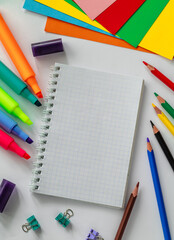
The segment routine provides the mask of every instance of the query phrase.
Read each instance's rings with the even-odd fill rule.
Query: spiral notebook
[[[43,117],[38,148],[38,153],[33,173],[32,186],[32,191],[37,193],[78,200],[110,206],[123,208],[132,148],[143,84],[143,78],[96,71],[55,63],[50,81],[50,85]]]

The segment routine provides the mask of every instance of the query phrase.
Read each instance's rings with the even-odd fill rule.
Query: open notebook
[[[32,191],[38,193],[79,200],[116,207],[123,207],[133,142],[143,81],[140,77],[136,77],[95,71],[66,65],[56,63],[53,70],[49,91],[40,134],[40,143],[38,147],[38,154],[32,184]]]

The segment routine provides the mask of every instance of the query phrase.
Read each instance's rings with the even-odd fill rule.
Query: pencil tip
[[[150,142],[149,138],[147,138],[147,142]]]
[[[154,94],[157,98],[158,94],[155,92],[154,93]]]
[[[138,182],[135,187],[132,193],[135,198],[138,194],[139,182]]]
[[[153,129],[154,124],[150,119],[150,122],[152,126]]]
[[[152,105],[155,109],[156,105],[152,103]]]
[[[148,62],[147,64],[144,60],[143,62],[147,67],[148,64]]]

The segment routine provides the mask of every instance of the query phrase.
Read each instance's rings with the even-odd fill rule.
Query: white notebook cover
[[[123,207],[134,135],[143,83],[143,78],[95,71],[66,65],[56,63],[54,67],[47,100],[47,107],[44,112],[43,125],[41,129],[40,139],[40,143],[38,147],[38,154],[32,182],[32,190],[37,193],[50,195],[84,201],[116,207]]]

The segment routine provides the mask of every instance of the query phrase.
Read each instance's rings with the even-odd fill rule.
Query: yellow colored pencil
[[[161,120],[171,133],[174,135],[174,126],[166,116],[158,107],[153,104],[152,105],[153,107],[160,120]]]

